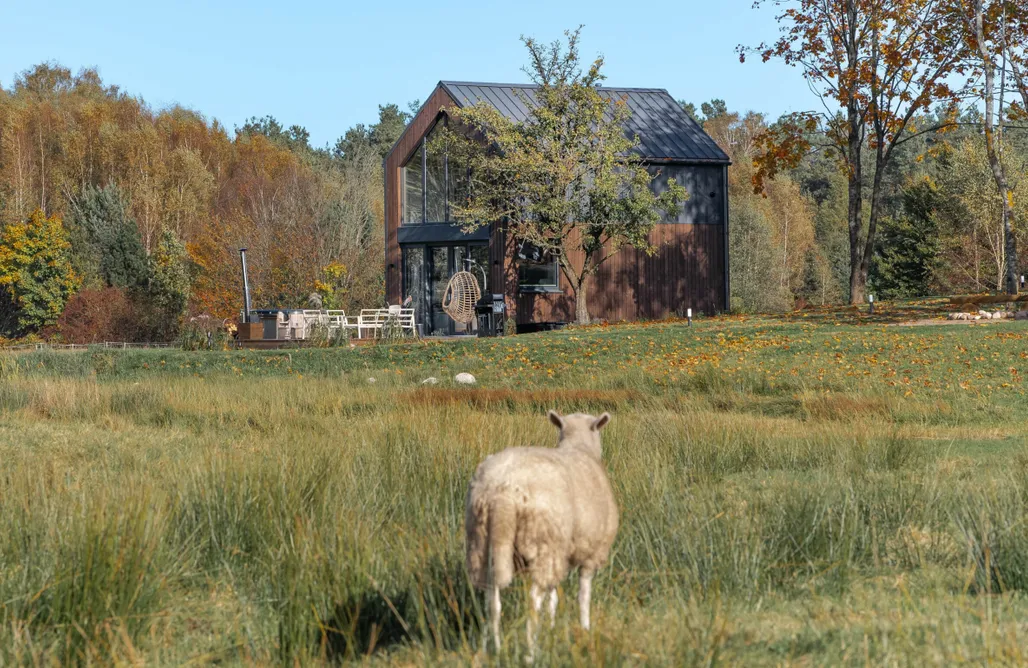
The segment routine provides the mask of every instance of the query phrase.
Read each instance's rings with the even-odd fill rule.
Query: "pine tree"
[[[72,204],[72,219],[68,231],[75,250],[74,258],[77,270],[88,279],[92,278],[108,287],[131,288],[142,286],[148,277],[147,260],[136,222],[128,213],[126,200],[117,186],[112,184],[104,188],[87,187]]]

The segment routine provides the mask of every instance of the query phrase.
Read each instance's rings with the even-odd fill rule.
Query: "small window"
[[[522,243],[518,250],[519,291],[528,292],[547,292],[558,291],[559,266],[556,260],[548,253],[529,243]]]

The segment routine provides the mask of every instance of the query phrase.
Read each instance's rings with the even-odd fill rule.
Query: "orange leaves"
[[[774,179],[781,170],[794,168],[811,149],[810,135],[817,130],[817,118],[811,114],[792,114],[782,119],[776,124],[756,136],[754,140],[755,152],[753,163],[755,170],[752,177],[752,182],[755,193],[764,193],[768,181]]]

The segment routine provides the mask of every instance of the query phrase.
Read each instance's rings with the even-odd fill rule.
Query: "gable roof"
[[[601,87],[599,92],[606,97],[624,97],[632,114],[626,125],[628,133],[638,135],[640,143],[636,150],[643,159],[651,161],[730,164],[730,159],[704,131],[698,123],[689,116],[665,89]],[[530,116],[524,100],[536,105],[535,85],[442,81],[438,83],[461,108],[483,102],[495,108],[509,119],[516,122],[525,120]]]

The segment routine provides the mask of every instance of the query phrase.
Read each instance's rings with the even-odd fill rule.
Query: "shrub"
[[[70,343],[85,344],[109,341],[130,341],[135,338],[137,331],[137,321],[136,306],[126,291],[120,288],[109,287],[100,289],[83,289],[69,300],[57,323],[57,331],[64,340]]]

